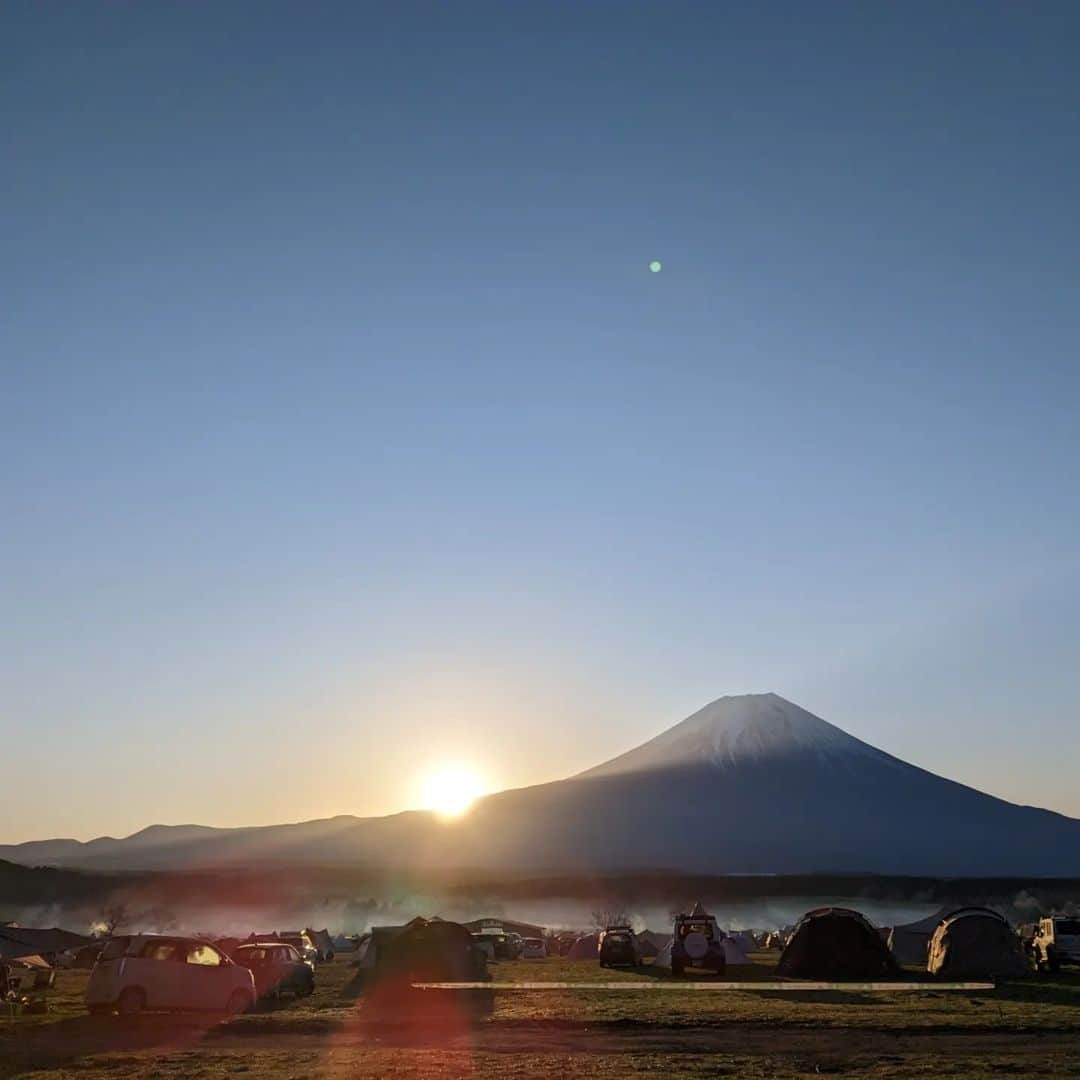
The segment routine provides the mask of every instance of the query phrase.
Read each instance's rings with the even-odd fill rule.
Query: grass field
[[[87,1016],[81,1002],[87,973],[60,971],[49,1014],[3,1019],[0,1034],[0,1077],[224,1077],[239,1074],[269,1078],[487,1077],[782,1077],[829,1075],[891,1077],[1080,1076],[1080,975],[1070,974],[1019,981],[989,992],[821,993],[692,992],[622,993],[601,990],[509,991],[496,993],[491,1017],[471,1020],[458,1007],[462,995],[440,994],[437,1009],[423,1003],[412,1017],[390,1019],[371,1013],[355,970],[344,956],[320,969],[316,994],[298,1003],[287,1000],[228,1021],[147,1015],[133,1022]],[[601,971],[595,963],[551,960],[500,962],[491,971],[500,982],[625,980],[668,978],[646,967],[637,972]],[[761,955],[749,967],[728,969],[730,979],[769,980],[775,959]]]

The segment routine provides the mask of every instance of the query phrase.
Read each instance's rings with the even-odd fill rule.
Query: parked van
[[[1056,973],[1062,964],[1080,964],[1080,918],[1060,915],[1040,919],[1031,947],[1038,971],[1048,970]]]
[[[203,1010],[240,1013],[251,1007],[256,999],[254,976],[249,969],[234,962],[213,945],[200,939],[153,935],[115,936],[103,948],[90,976],[85,995],[86,1004],[92,1014],[117,1012],[122,1016],[133,1016],[145,1010]]]

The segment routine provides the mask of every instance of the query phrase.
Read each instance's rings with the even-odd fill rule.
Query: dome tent
[[[927,970],[932,974],[948,977],[990,977],[1023,975],[1030,972],[1030,965],[1023,952],[1018,938],[1005,917],[989,908],[970,907],[954,911],[939,923],[930,940]]]
[[[574,960],[592,960],[598,958],[599,944],[599,934],[594,932],[577,938],[567,954],[567,959]]]
[[[777,969],[779,975],[821,979],[873,979],[892,976],[898,973],[896,962],[874,927],[858,912],[847,908],[827,907],[807,912],[798,923],[782,954]]]

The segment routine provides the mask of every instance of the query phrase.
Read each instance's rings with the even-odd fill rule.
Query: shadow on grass
[[[208,1032],[225,1024],[227,1019],[220,1016],[147,1014],[133,1018],[78,1016],[21,1030],[2,1044],[0,1051],[0,1076],[55,1069],[80,1057],[118,1051],[160,1050],[166,1052],[187,1049],[201,1041]]]

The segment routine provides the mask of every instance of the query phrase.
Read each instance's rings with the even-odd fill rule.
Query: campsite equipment
[[[928,956],[929,943],[934,931],[943,919],[954,909],[948,906],[925,918],[911,923],[894,926],[889,933],[887,944],[894,957],[899,964],[917,965],[925,969]]]
[[[565,957],[570,960],[592,960],[597,958],[599,946],[599,936],[596,932],[576,937]]]
[[[334,944],[327,929],[317,930],[308,927],[305,932],[318,952],[319,961],[330,961],[334,959],[335,953]]]
[[[777,972],[782,975],[825,980],[886,978],[898,973],[897,964],[876,930],[860,913],[847,908],[827,907],[807,912],[798,923],[778,962]]]
[[[418,916],[405,925],[375,927],[361,940],[356,965],[370,971],[375,979],[397,978],[412,981],[429,981],[482,980],[487,978],[487,965],[483,949],[477,946],[474,936],[460,924],[435,918],[431,920]]]
[[[948,978],[982,978],[1023,975],[1030,972],[1030,965],[1023,953],[1019,939],[1005,918],[991,908],[969,907],[952,912],[936,928],[930,942],[927,969],[930,973]]]

